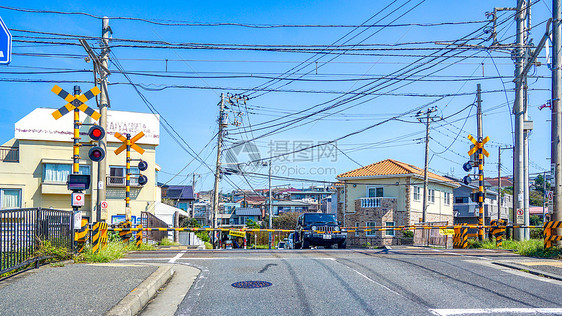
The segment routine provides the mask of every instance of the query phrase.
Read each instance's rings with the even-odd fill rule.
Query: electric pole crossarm
[[[545,46],[546,42],[550,35],[550,27],[552,20],[552,18],[547,21],[546,31],[533,53],[530,57],[522,71],[522,73],[517,76],[512,82],[521,83],[521,80],[523,80],[524,74],[527,74],[530,68],[535,62],[539,54]]]

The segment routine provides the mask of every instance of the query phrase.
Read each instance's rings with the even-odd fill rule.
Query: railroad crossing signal
[[[468,155],[471,156],[479,149],[481,148],[482,149],[482,153],[487,157],[489,157],[489,154],[485,148],[484,150],[484,144],[485,144],[489,141],[489,137],[487,136],[480,142],[477,141],[473,136],[469,134],[468,137],[468,139],[475,145],[468,151]]]
[[[144,149],[134,143],[137,141],[145,135],[142,131],[130,139],[130,147],[139,153],[142,154],[144,153]],[[127,148],[127,138],[119,133],[115,133],[115,137],[123,142],[123,144],[119,148],[115,150],[115,154],[117,155]]]
[[[57,110],[52,113],[52,115],[56,120],[68,113],[77,108],[91,117],[96,121],[100,120],[101,115],[96,111],[85,104],[89,100],[101,92],[97,86],[82,94],[78,96],[74,96],[67,92],[58,86],[56,85],[50,90],[69,103]]]

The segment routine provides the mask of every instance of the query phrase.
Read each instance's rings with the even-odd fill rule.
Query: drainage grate
[[[233,287],[240,288],[257,288],[268,287],[272,285],[272,283],[265,281],[239,281],[241,282],[236,282],[232,284]]]

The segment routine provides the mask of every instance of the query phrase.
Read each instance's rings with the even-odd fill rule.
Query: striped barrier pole
[[[136,234],[136,247],[139,248],[141,247],[142,243],[142,225],[138,225],[137,228],[139,229]]]
[[[128,220],[118,225],[125,230],[119,230],[119,235],[122,239],[123,243],[128,243],[131,236],[132,235],[131,230],[132,225],[130,221]]]
[[[91,233],[92,239],[92,252],[94,253],[98,253],[100,249],[101,235],[100,224],[102,223],[98,222],[97,222],[93,225],[92,230],[92,235]]]
[[[103,250],[107,247],[108,241],[108,224],[104,222],[100,222],[100,244],[101,250]]]
[[[553,247],[552,242],[554,241],[558,241],[562,240],[562,236],[553,235],[552,230],[558,228],[562,228],[562,221],[549,221],[551,222],[547,222],[543,225],[544,235],[544,248],[547,249]]]
[[[463,226],[462,228],[461,226],[461,248],[464,249],[468,248],[468,239],[467,241],[468,235],[468,228],[467,226]]]
[[[454,229],[453,242],[453,248],[460,248],[460,226],[456,226],[452,229]]]
[[[81,221],[81,225],[80,230],[78,230],[75,234],[75,239],[77,243],[77,252],[81,254],[84,250],[85,245],[87,241],[88,233],[89,232],[88,221],[87,219],[82,219]]]

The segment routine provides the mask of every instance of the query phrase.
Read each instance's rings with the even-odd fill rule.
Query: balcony
[[[391,205],[396,203],[396,198],[392,197],[364,197],[366,198],[361,198],[357,200],[359,208],[378,208],[383,207],[387,208],[392,206]]]
[[[19,162],[19,148],[15,147],[0,146],[0,161],[5,162]]]
[[[106,181],[107,187],[125,187],[126,185],[126,177],[122,176],[107,176]],[[138,180],[136,176],[131,176],[130,181],[130,186],[133,187],[143,187],[138,184]]]

